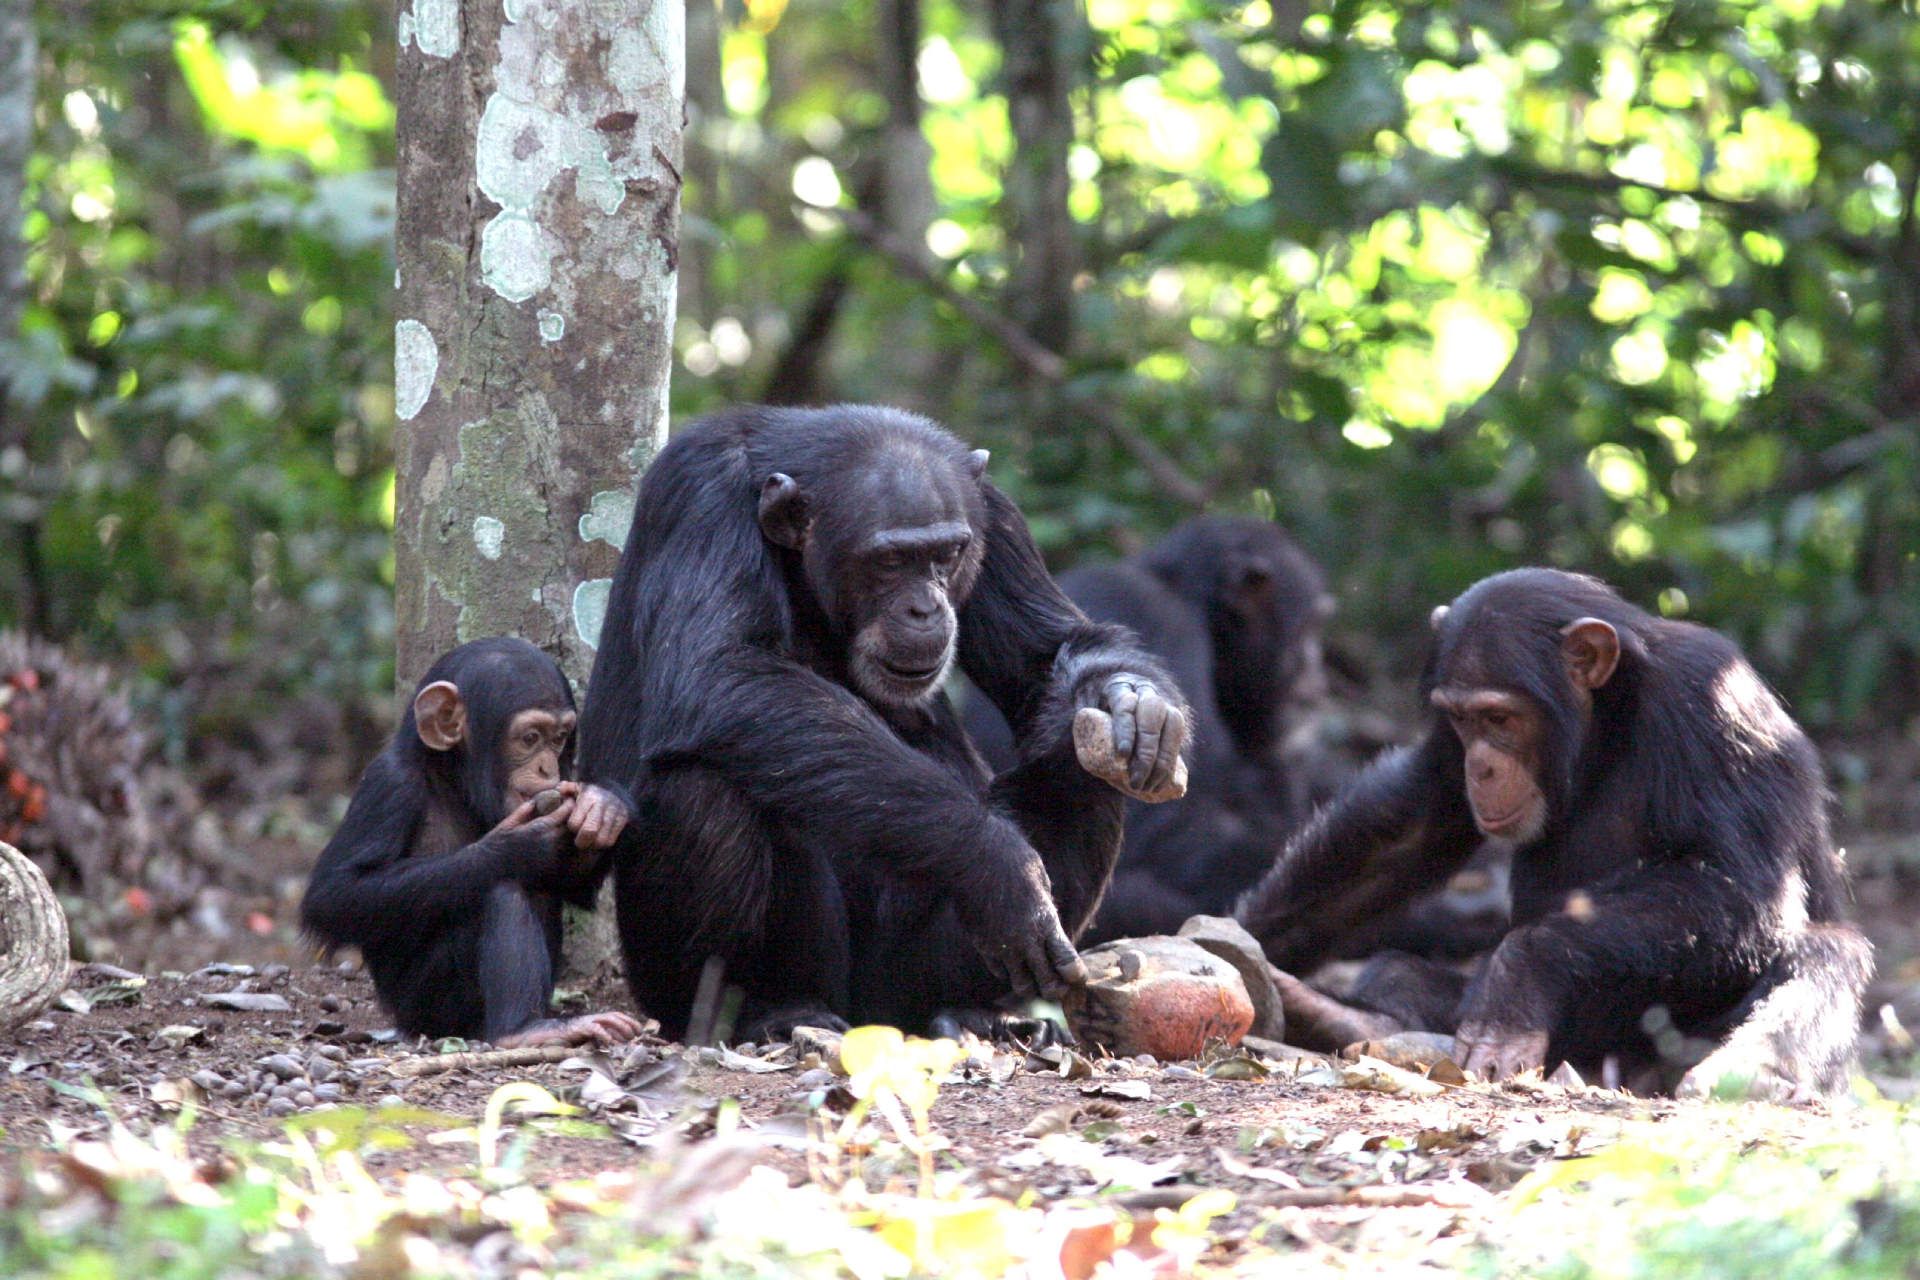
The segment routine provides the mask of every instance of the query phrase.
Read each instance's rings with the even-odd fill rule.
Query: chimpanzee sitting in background
[[[438,660],[424,676],[392,742],[363,775],[339,830],[319,857],[301,905],[304,927],[325,944],[358,946],[384,1005],[407,1034],[473,1037],[503,1045],[614,1042],[638,1035],[638,1021],[615,1011],[556,1020],[547,1016],[559,956],[562,900],[590,907],[609,849],[629,819],[630,805],[611,791],[567,781],[576,713],[567,681],[554,661],[522,639],[496,638],[463,644]]]
[[[1122,838],[1122,792],[1153,800],[1178,794],[1188,717],[1175,684],[1123,629],[1088,622],[1048,577],[1019,509],[983,476],[987,458],[925,419],[887,409],[847,406],[826,409],[742,408],[680,432],[647,470],[611,596],[581,732],[583,777],[631,789],[640,807],[615,855],[616,901],[628,979],[639,1006],[682,1035],[710,961],[742,995],[734,1033],[757,1040],[805,1023],[885,1022],[920,1029],[943,1014],[972,1027],[1012,997],[1056,993],[1085,976],[1073,944],[1104,891]],[[940,689],[955,660],[1013,723],[1021,764],[991,779]]]
[[[1307,781],[1287,758],[1290,737],[1325,694],[1319,633],[1334,604],[1317,566],[1271,521],[1240,517],[1198,517],[1178,526],[1144,555],[1114,563],[1076,568],[1060,576],[1060,587],[1091,619],[1128,626],[1168,666],[1194,711],[1193,782],[1185,798],[1153,808],[1128,804],[1124,847],[1114,878],[1084,941],[1175,932],[1192,914],[1223,914],[1266,870],[1310,809]],[[965,725],[992,765],[1003,767],[1015,758],[1006,723],[984,698],[970,697],[963,708]]]
[[[1371,963],[1343,1005],[1295,980],[1284,985],[1290,1037],[1326,1046],[1411,1028],[1455,1033],[1467,1068],[1495,1077],[1564,1060],[1587,1072],[1613,1058],[1631,1080],[1677,1066],[1689,1037],[1717,1045],[1680,1083],[1691,1094],[1735,1079],[1774,1097],[1837,1089],[1851,1062],[1871,946],[1841,918],[1847,891],[1842,863],[1828,833],[1821,768],[1813,746],[1731,642],[1708,628],[1651,617],[1593,578],[1529,568],[1485,579],[1435,615],[1436,638],[1422,682],[1435,716],[1419,744],[1380,759],[1294,839],[1270,875],[1244,898],[1237,913],[1281,969],[1306,974],[1354,927],[1444,880],[1487,836],[1511,843],[1512,929],[1471,976],[1390,952]]]

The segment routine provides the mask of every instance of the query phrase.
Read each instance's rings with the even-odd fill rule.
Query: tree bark
[[[519,634],[554,654],[577,684],[587,674],[640,472],[664,440],[675,301],[685,64],[683,0],[577,5],[548,0],[416,0],[399,14],[396,388],[397,440],[396,579],[399,683],[405,691],[436,655],[462,641],[494,634]]]
[[[66,987],[69,971],[69,936],[66,918],[57,899],[39,868],[11,845],[0,843],[0,1033],[39,1014]]]
[[[1010,236],[1018,251],[1005,294],[1010,312],[1030,336],[1054,353],[1067,354],[1073,338],[1073,282],[1078,266],[1076,236],[1068,201],[1070,185],[1067,163],[1074,136],[1070,94],[1088,42],[1078,7],[1072,0],[991,0],[992,25],[1002,53],[1002,80],[1016,152],[1005,179],[1005,206]]]
[[[26,169],[33,145],[33,112],[37,59],[36,33],[31,0],[0,0],[0,345],[17,340],[26,297],[25,248],[21,222]],[[0,365],[0,418],[5,418],[5,369]]]

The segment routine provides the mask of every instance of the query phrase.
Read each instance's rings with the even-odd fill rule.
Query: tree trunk
[[[399,16],[396,412],[399,418],[396,536],[398,681],[407,690],[434,657],[459,642],[494,634],[518,634],[555,654],[576,684],[586,677],[640,472],[665,438],[676,277],[684,75],[683,0],[569,6],[552,0],[417,0]]]
[[[36,81],[37,47],[31,0],[0,0],[0,348],[17,340],[26,297],[25,246],[21,224],[25,174],[33,143],[33,106]],[[6,406],[6,362],[0,360],[0,446],[25,443],[15,438],[16,426]]]
[[[1067,165],[1074,134],[1070,94],[1087,46],[1084,24],[1074,0],[991,0],[992,25],[1002,53],[1002,80],[1016,152],[1005,179],[1006,216],[1017,255],[1005,295],[1010,312],[1032,338],[1056,353],[1066,354],[1073,338],[1073,282],[1078,263],[1075,229],[1068,203],[1070,183]]]
[[[399,17],[396,410],[401,426],[397,443],[396,594],[399,686],[407,691],[436,655],[466,640],[497,634],[520,635],[555,655],[578,688],[586,680],[640,472],[665,440],[676,297],[685,69],[684,0],[578,5],[547,0],[415,0]],[[615,951],[605,892],[599,913],[570,929],[569,960],[575,972],[606,967]]]
[[[11,845],[0,843],[0,1033],[39,1014],[66,987],[69,971],[69,936],[66,918],[45,877],[33,863]]]

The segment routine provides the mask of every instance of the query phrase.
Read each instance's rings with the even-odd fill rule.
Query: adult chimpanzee
[[[1193,784],[1184,799],[1153,808],[1128,805],[1124,847],[1112,883],[1085,940],[1175,932],[1193,914],[1225,912],[1260,877],[1309,810],[1307,780],[1289,755],[1289,741],[1325,692],[1319,632],[1333,605],[1318,568],[1276,524],[1260,519],[1208,516],[1185,521],[1141,557],[1069,570],[1058,581],[1068,596],[1094,620],[1127,626],[1166,663],[1194,711]],[[1004,721],[985,699],[969,698],[963,722],[992,765],[1012,763],[1012,741]]]
[[[303,925],[325,944],[358,946],[384,1005],[407,1034],[475,1036],[502,1045],[613,1042],[638,1034],[638,1022],[616,1011],[555,1020],[546,1016],[559,954],[562,900],[590,906],[610,847],[628,820],[630,806],[611,790],[564,781],[570,771],[575,712],[566,678],[550,658],[523,640],[497,637],[461,645],[438,660],[424,676],[391,744],[366,770],[339,830],[319,857],[302,902]]]
[[[1089,623],[1048,578],[1019,509],[983,476],[987,457],[924,419],[883,408],[731,410],[679,433],[647,471],[611,596],[581,733],[583,777],[630,788],[640,807],[615,856],[616,900],[628,978],[637,1002],[677,1034],[686,1029],[704,968],[715,959],[742,996],[734,1031],[758,1039],[803,1023],[888,1022],[918,1028],[944,1012],[971,1017],[1016,995],[1055,994],[1084,975],[1072,943],[1106,887],[1121,837],[1123,791],[1150,800],[1177,794],[1188,719],[1175,684],[1120,628]],[[1014,724],[1022,763],[991,781],[940,688],[955,660]]]
[[[1281,969],[1306,972],[1357,924],[1446,878],[1486,836],[1511,843],[1512,929],[1472,976],[1394,955],[1379,958],[1341,1005],[1298,983],[1287,984],[1289,1030],[1330,1041],[1410,1027],[1455,1032],[1467,1067],[1494,1076],[1563,1060],[1590,1071],[1610,1058],[1645,1077],[1690,1039],[1719,1044],[1681,1083],[1691,1093],[1735,1076],[1772,1095],[1837,1088],[1850,1062],[1871,947],[1841,917],[1847,891],[1842,863],[1829,837],[1820,764],[1812,745],[1731,642],[1710,629],[1649,616],[1591,577],[1527,568],[1486,579],[1434,615],[1437,634],[1422,682],[1435,718],[1419,744],[1381,759],[1295,838],[1270,875],[1240,903],[1239,915]]]

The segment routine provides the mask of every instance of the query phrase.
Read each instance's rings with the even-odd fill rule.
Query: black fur
[[[706,962],[716,958],[744,998],[736,1026],[741,1035],[770,1034],[799,1020],[881,1021],[919,1028],[943,1009],[994,1006],[1010,994],[981,952],[1031,934],[1040,913],[1077,935],[1099,902],[1119,847],[1123,797],[1078,767],[1069,733],[1072,717],[1114,673],[1140,673],[1176,701],[1173,683],[1122,629],[1090,623],[1048,578],[1018,508],[978,473],[965,445],[927,420],[882,408],[842,407],[818,410],[746,408],[713,417],[678,434],[647,471],[614,585],[580,734],[585,779],[632,787],[640,808],[615,854],[616,897],[627,973],[636,1001],[675,1034],[685,1031]],[[858,603],[859,585],[834,550],[872,531],[931,517],[966,521],[974,540],[951,594],[958,613],[958,664],[1014,724],[1021,763],[991,779],[942,694],[915,705],[869,701],[849,681],[850,636],[837,620]],[[762,531],[755,506],[783,475],[805,496],[810,539],[805,557]]]
[[[1447,985],[1369,975],[1354,1001],[1437,1031],[1467,1024],[1550,1028],[1549,1057],[1590,1070],[1605,1057],[1645,1062],[1662,1050],[1647,1033],[1665,1018],[1686,1037],[1764,1042],[1780,1074],[1812,1090],[1839,1088],[1850,1063],[1871,948],[1843,919],[1847,891],[1843,865],[1829,834],[1821,769],[1814,747],[1730,641],[1705,627],[1659,619],[1631,605],[1594,578],[1529,568],[1488,578],[1460,596],[1441,622],[1422,682],[1425,692],[1442,683],[1518,691],[1547,713],[1550,741],[1539,781],[1550,802],[1546,830],[1512,854],[1512,929],[1471,980],[1434,1002]],[[1444,881],[1481,843],[1464,794],[1462,745],[1439,713],[1418,745],[1384,756],[1294,839],[1270,875],[1244,898],[1237,913],[1280,968],[1309,972],[1359,925]],[[1560,629],[1583,615],[1611,623],[1623,650],[1613,678],[1596,691],[1586,729],[1560,654]]]
[[[526,829],[489,834],[501,819],[505,788],[501,762],[507,725],[524,708],[572,711],[574,702],[564,676],[553,660],[522,639],[494,638],[464,644],[437,660],[418,685],[448,681],[459,688],[468,713],[466,742],[446,752],[434,752],[420,741],[411,700],[392,741],[364,773],[339,829],[318,859],[301,904],[303,926],[327,945],[357,945],[385,1006],[405,1033],[497,1039],[546,1016],[560,944],[561,901],[589,906],[604,867],[562,849],[562,841]]]
[[[1288,835],[1306,818],[1310,807],[1306,777],[1288,752],[1288,739],[1325,692],[1318,636],[1331,602],[1315,563],[1270,521],[1238,517],[1199,517],[1181,524],[1145,554],[1115,563],[1075,568],[1060,576],[1061,589],[1091,618],[1128,627],[1173,671],[1196,716],[1190,787],[1185,798],[1161,805],[1127,804],[1125,844],[1112,884],[1085,941],[1175,932],[1192,914],[1223,914],[1269,868]],[[964,723],[993,765],[1011,760],[1012,744],[1004,721],[985,699],[969,698],[964,707]]]

